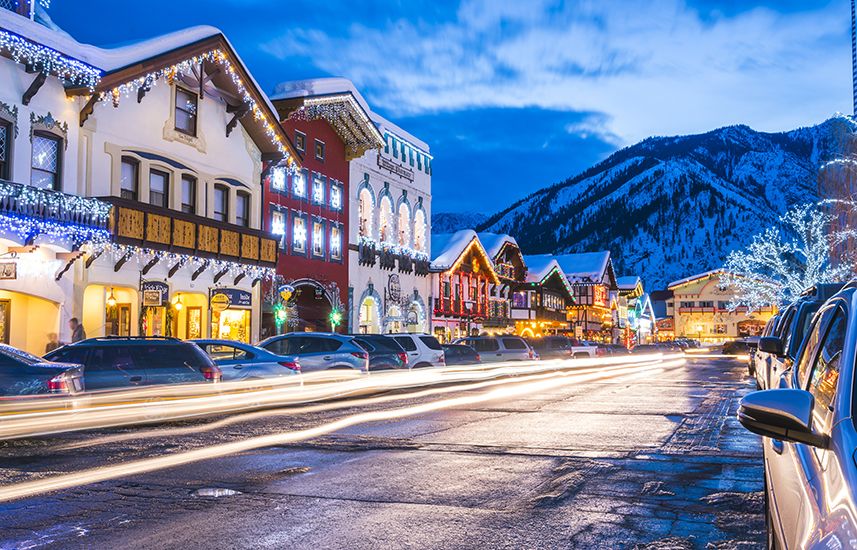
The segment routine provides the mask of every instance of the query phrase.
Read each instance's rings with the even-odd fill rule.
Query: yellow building
[[[714,343],[736,338],[760,334],[766,322],[775,314],[776,309],[773,305],[750,313],[746,307],[740,307],[733,311],[728,311],[728,305],[735,296],[735,290],[721,285],[722,270],[715,270],[688,277],[672,283],[667,288],[673,292],[673,298],[667,304],[667,311],[674,314],[674,333],[676,337],[694,338],[704,342]]]

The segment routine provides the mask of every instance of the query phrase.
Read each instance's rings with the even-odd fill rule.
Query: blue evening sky
[[[620,148],[649,136],[704,132],[728,124],[745,123],[759,130],[776,131],[818,123],[838,111],[851,113],[850,10],[848,0],[582,0],[576,1],[530,0],[392,1],[370,0],[182,0],[134,2],[53,0],[50,12],[56,22],[80,41],[106,46],[146,38],[194,25],[207,24],[223,29],[266,92],[282,81],[338,75],[352,79],[375,109],[430,144],[434,156],[433,211],[481,211],[489,214],[540,188],[572,176]]]

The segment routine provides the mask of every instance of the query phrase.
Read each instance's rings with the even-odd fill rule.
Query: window
[[[386,195],[381,198],[379,218],[379,237],[381,242],[386,243],[393,242],[393,211],[392,202],[389,196]]]
[[[168,207],[169,195],[169,174],[160,170],[151,169],[149,177],[149,203],[156,206],[164,207]]]
[[[342,235],[341,226],[337,225],[331,225],[329,241],[330,258],[331,260],[338,261],[342,259]]]
[[[398,219],[398,245],[406,247],[410,245],[410,229],[411,225],[410,220],[410,208],[406,202],[402,202],[399,206]]]
[[[394,158],[398,158],[399,154],[398,153],[398,146],[397,141],[396,139],[391,137],[391,139],[393,154]]]
[[[727,301],[718,301],[717,304],[717,308],[720,310],[727,310],[728,308],[729,302]]]
[[[417,347],[415,343],[410,336],[393,336],[394,340],[406,351],[410,352],[417,351]]]
[[[190,92],[182,88],[176,87],[175,96],[175,130],[189,135],[196,136],[197,132],[197,123],[198,97],[196,93]]]
[[[413,167],[415,163],[415,149],[411,148],[409,153],[409,163],[411,167]]]
[[[325,176],[314,172],[313,176],[312,191],[312,204],[323,205],[325,202]]]
[[[32,142],[31,185],[39,188],[59,190],[60,186],[60,161],[61,139],[48,133],[37,132],[33,136]]]
[[[139,178],[139,162],[133,158],[123,157],[121,161],[120,182],[120,197],[124,199],[134,200],[138,200]]]
[[[324,229],[325,225],[323,220],[313,220],[312,237],[312,256],[323,258],[325,254]]]
[[[714,302],[712,301],[700,301],[699,303],[699,307],[704,308],[713,308],[714,306]]]
[[[427,232],[425,212],[421,208],[416,211],[414,218],[414,225],[413,248],[419,252],[426,252],[426,230]]]
[[[280,192],[286,192],[286,175],[287,173],[285,167],[274,167],[271,172],[271,186],[273,190]]]
[[[841,357],[845,342],[846,318],[843,312],[837,308],[836,312],[830,324],[811,373],[808,391],[815,397],[813,420],[813,427],[822,433],[829,433],[830,424],[833,414],[833,406],[840,373]]]
[[[236,206],[235,210],[236,218],[236,224],[245,227],[250,227],[250,198],[249,194],[242,192],[238,192],[236,198]]]
[[[295,147],[299,152],[304,153],[306,148],[306,136],[303,132],[296,130],[295,133]]]
[[[332,183],[330,187],[330,208],[334,210],[341,210],[342,206],[342,186],[338,183]]]
[[[691,308],[695,307],[695,303],[692,301],[681,301],[680,304],[680,308]]]
[[[811,329],[807,336],[802,349],[802,353],[797,363],[797,368],[796,372],[800,388],[806,389],[810,371],[818,351],[819,346],[823,335],[823,329],[832,315],[833,310],[828,309],[823,314],[816,317]]]
[[[10,172],[11,148],[13,136],[11,124],[4,121],[0,120],[0,179],[10,179]]]
[[[212,219],[223,222],[227,222],[229,201],[228,197],[229,191],[225,186],[215,185],[213,197],[213,212]]]
[[[437,351],[441,351],[443,349],[442,347],[435,337],[431,336],[419,336],[420,341],[422,341],[429,349]]]
[[[384,138],[385,142],[385,146],[384,150],[385,154],[390,152],[390,139],[391,139],[389,135],[385,134]]]
[[[298,254],[306,254],[307,250],[307,220],[305,215],[301,215],[295,214],[293,218],[292,247],[292,252]]]
[[[306,187],[306,183],[308,174],[308,170],[302,170],[296,173],[292,177],[292,193],[294,197],[299,198],[306,198],[307,194]]]
[[[325,143],[315,138],[315,158],[320,161],[324,161],[325,157]]]
[[[188,175],[183,175],[181,179],[181,211],[187,213],[194,214],[196,210],[197,179],[195,177]]]
[[[373,229],[372,224],[372,217],[374,205],[374,200],[371,191],[365,187],[360,190],[359,195],[358,211],[359,215],[359,236],[361,237],[372,238]]]
[[[418,170],[422,171],[423,169],[423,165],[422,161],[423,159],[423,155],[419,154],[417,156],[417,166]]]
[[[509,350],[523,350],[528,349],[524,341],[516,338],[503,338],[502,341],[505,348]]]
[[[279,237],[280,248],[285,248],[286,222],[286,213],[279,210],[273,210],[271,214],[271,221],[270,232]]]
[[[512,307],[515,308],[524,309],[528,308],[527,292],[522,291],[512,293]]]

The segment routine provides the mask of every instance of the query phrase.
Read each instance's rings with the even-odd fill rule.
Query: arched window
[[[422,208],[418,208],[414,216],[413,247],[417,252],[426,252],[426,232],[427,230],[425,213]]]
[[[359,216],[359,236],[372,239],[373,235],[373,227],[372,220],[374,205],[374,199],[371,191],[368,187],[364,187],[359,192],[359,206],[358,210]]]
[[[411,215],[409,205],[404,201],[399,204],[398,213],[398,242],[399,246],[406,247],[410,245]]]
[[[380,201],[379,224],[379,238],[382,243],[390,243],[394,241],[393,234],[393,228],[394,218],[392,202],[388,195],[383,195]]]

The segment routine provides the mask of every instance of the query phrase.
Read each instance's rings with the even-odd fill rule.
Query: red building
[[[290,97],[287,92],[272,98],[282,125],[303,160],[301,171],[291,174],[282,166],[269,170],[265,180],[265,229],[280,236],[280,252],[277,269],[278,283],[267,292],[268,303],[263,316],[263,329],[267,335],[293,331],[345,331],[345,309],[347,302],[348,274],[347,234],[349,211],[349,162],[371,148],[381,148],[383,140],[366,114],[350,94]]]

